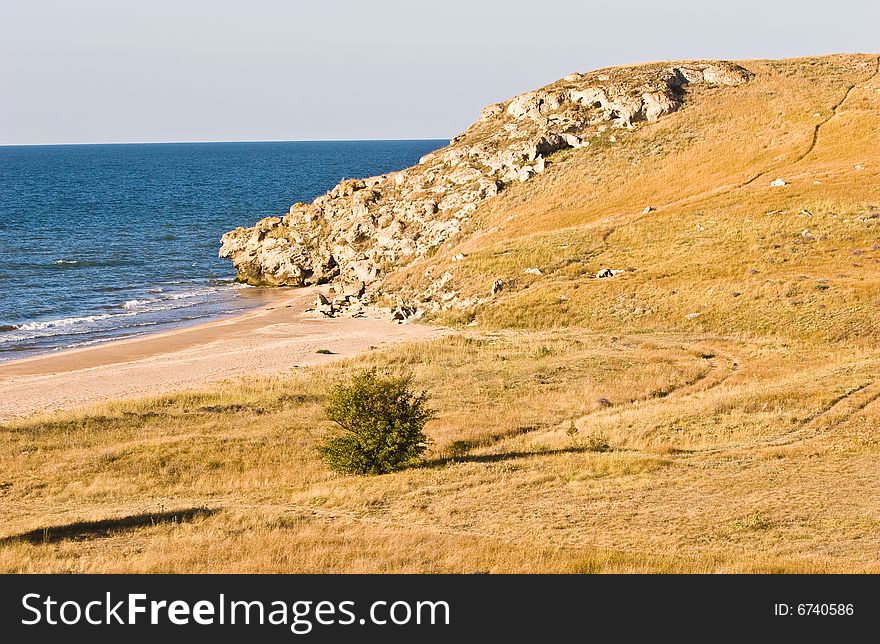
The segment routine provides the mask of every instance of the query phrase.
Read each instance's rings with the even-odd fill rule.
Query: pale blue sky
[[[867,52],[880,50],[880,3],[876,0],[703,2],[680,0],[593,2],[538,0],[333,1],[224,0],[0,0],[0,144],[92,142],[410,138],[447,138],[469,125],[483,105],[550,82],[572,71],[643,61],[688,58],[767,58],[842,52]]]

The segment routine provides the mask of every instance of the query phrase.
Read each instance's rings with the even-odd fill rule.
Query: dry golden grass
[[[512,283],[491,302],[447,317],[479,324],[441,339],[371,352],[358,358],[271,378],[223,383],[198,391],[36,417],[0,426],[0,571],[267,572],[880,572],[880,348],[876,340],[880,302],[880,198],[880,82],[877,56],[836,56],[827,58],[745,63],[758,76],[744,87],[699,89],[683,111],[620,136],[618,142],[559,155],[543,178],[514,187],[484,205],[476,235],[394,277],[396,287],[416,287],[428,269],[453,271],[453,285],[464,296],[484,296],[497,277]],[[433,441],[423,467],[366,479],[330,475],[313,448],[329,428],[320,409],[330,385],[368,366],[412,374],[440,412],[427,430]],[[603,267],[635,269],[609,280],[592,277]],[[777,176],[790,182],[784,189],[769,186]]]
[[[581,329],[553,332],[473,332],[389,350],[284,377],[221,384],[209,391],[190,392],[19,421],[2,427],[3,517],[0,570],[11,571],[531,571],[875,571],[880,542],[876,418],[880,390],[873,383],[880,357],[863,349],[806,353],[805,346],[665,334],[608,337]],[[365,478],[332,476],[317,458],[313,446],[328,428],[320,404],[330,384],[368,366],[411,373],[430,392],[440,416],[427,427],[433,442],[424,466],[391,475]],[[606,440],[611,450],[595,452],[595,437]],[[213,513],[186,515],[193,508],[207,508]]]
[[[503,279],[509,284],[491,303],[459,316],[444,316],[444,321],[477,319],[481,325],[497,328],[551,328],[580,325],[612,332],[675,331],[838,341],[874,341],[880,308],[880,216],[880,150],[880,81],[877,56],[837,56],[818,59],[745,63],[757,76],[743,87],[700,89],[679,112],[631,132],[615,132],[617,143],[564,153],[540,180],[512,187],[481,210],[482,223],[477,235],[392,277],[392,286],[418,291],[429,268],[433,277],[451,271],[450,288],[465,297],[486,297],[494,280]],[[633,270],[613,279],[593,279],[602,267]],[[781,189],[769,185],[778,176],[790,183]],[[541,276],[524,274],[526,268],[540,268]],[[467,255],[463,262],[449,260],[459,252]],[[646,205],[657,209],[644,215]]]

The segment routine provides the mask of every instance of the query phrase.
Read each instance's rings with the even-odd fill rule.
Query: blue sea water
[[[31,146],[0,147],[0,361],[45,351],[81,346],[231,314],[259,304],[262,290],[234,284],[232,264],[217,257],[220,234],[237,226],[253,224],[258,218],[286,213],[291,202],[312,200],[344,178],[376,175],[414,165],[423,154],[447,144],[441,140],[367,141]]]

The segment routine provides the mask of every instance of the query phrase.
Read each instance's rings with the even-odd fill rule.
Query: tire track
[[[780,436],[763,441],[761,446],[782,446],[805,442],[827,434],[865,408],[876,400],[880,399],[880,381],[875,381],[853,388],[832,402],[832,404],[805,420],[798,429]]]
[[[859,86],[871,82],[880,72],[880,56],[878,56],[875,65],[875,72],[862,81],[854,83],[848,87],[841,100],[831,107],[831,111],[828,117],[816,124],[813,131],[811,142],[807,150],[796,159],[792,165],[796,164],[804,160],[808,155],[812,153],[818,142],[821,128],[832,120],[836,116],[838,111],[849,97],[853,89]]]
[[[834,399],[827,405],[801,422],[797,428],[779,435],[763,439],[758,439],[747,443],[685,450],[682,456],[688,458],[715,456],[747,450],[751,452],[759,448],[789,446],[815,439],[828,434],[862,410],[880,398],[880,381],[873,381],[852,388],[840,396]]]
[[[701,352],[705,354],[713,353],[712,358],[706,358],[709,362],[709,368],[694,379],[668,389],[656,390],[647,395],[621,404],[617,404],[610,408],[601,408],[579,417],[574,421],[577,423],[600,416],[608,416],[627,411],[648,404],[667,405],[676,404],[684,398],[698,394],[708,392],[720,386],[737,372],[740,364],[740,359],[733,355],[715,350],[711,352],[698,346],[689,346],[688,350]],[[724,364],[714,360],[720,357],[726,362]]]
[[[775,166],[765,169],[734,185],[728,185],[658,205],[657,209],[665,209],[679,207],[714,197],[731,193],[748,186],[759,179],[779,170],[785,166]],[[818,142],[822,127],[831,121],[849,97],[853,89],[870,82],[880,74],[880,55],[875,62],[875,69],[873,73],[862,81],[856,82],[849,86],[839,101],[832,106],[830,113],[825,119],[815,125],[808,148],[793,161],[785,165],[794,165],[802,161],[813,152]],[[641,213],[633,217],[628,213],[620,213],[602,220],[601,224],[609,224],[613,219],[628,218],[627,221],[612,225],[603,232],[601,240],[607,247],[609,238],[622,226],[635,224],[649,217],[651,213]]]

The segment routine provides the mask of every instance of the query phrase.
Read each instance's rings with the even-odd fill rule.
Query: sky
[[[470,125],[482,106],[548,83],[571,72],[645,61],[697,58],[778,58],[841,52],[877,52],[880,48],[880,4],[877,0],[700,2],[687,0],[590,2],[573,0],[434,0],[430,2],[387,0],[212,0],[0,0],[0,144],[197,141],[448,138]]]

